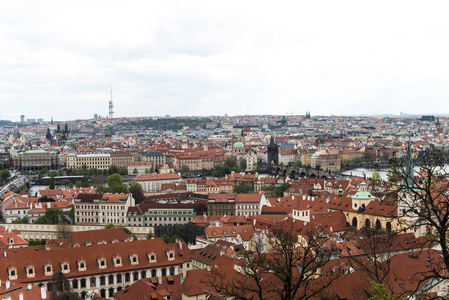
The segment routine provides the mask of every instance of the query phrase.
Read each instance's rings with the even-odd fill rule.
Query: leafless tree
[[[75,292],[73,292],[70,283],[62,272],[58,271],[53,275],[52,282],[52,292],[50,300],[81,300],[81,297]]]
[[[420,235],[427,235],[430,245],[435,246],[441,251],[443,267],[440,263],[435,263],[433,274],[427,275],[426,279],[430,277],[443,277],[447,279],[448,275],[442,275],[442,267],[449,270],[449,246],[448,242],[449,218],[449,187],[448,183],[449,173],[447,166],[444,161],[441,151],[434,149],[430,149],[423,155],[417,155],[412,152],[410,141],[407,158],[402,159],[390,158],[391,169],[389,175],[395,182],[391,183],[389,189],[389,199],[394,202],[398,207],[398,216],[401,223],[406,225],[406,229],[411,230]]]
[[[73,232],[72,227],[69,223],[62,221],[60,223],[56,225],[56,232],[57,230],[56,236],[57,234],[57,239],[65,239],[69,237],[72,233]]]
[[[328,264],[336,250],[329,238],[317,227],[304,226],[302,222],[294,222],[290,220],[271,230],[268,247],[270,251],[264,252],[261,244],[256,245],[256,251],[245,253],[245,262],[240,272],[231,278],[224,271],[219,268],[212,269],[211,274],[206,280],[209,285],[218,288],[222,294],[240,299],[280,299],[284,300],[293,299],[308,299],[316,297],[338,277],[340,270],[338,266],[333,269],[332,274],[322,275],[321,269]]]

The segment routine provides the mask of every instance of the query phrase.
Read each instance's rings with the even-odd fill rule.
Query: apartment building
[[[176,156],[175,159],[175,165],[177,170],[199,171],[208,170],[212,170],[214,166],[214,160],[213,156],[203,156],[189,155],[181,154],[183,155]]]
[[[113,165],[122,168],[127,168],[129,164],[134,162],[136,157],[134,154],[127,152],[114,152],[110,154],[111,156],[111,166]]]
[[[164,153],[157,151],[151,151],[149,152],[148,152],[142,156],[142,160],[145,161],[152,163],[155,168],[158,168],[160,165],[168,163],[166,161],[166,156]]]
[[[184,224],[188,223],[193,219],[197,217],[197,215],[194,209],[195,205],[193,204],[177,204],[140,202],[138,206],[132,207],[129,208],[127,214],[127,225],[136,226],[153,226],[173,224]]]
[[[142,162],[131,162],[127,167],[128,171],[128,175],[141,175],[150,173],[150,171],[152,167],[152,163],[148,162],[140,161]],[[137,172],[137,174],[134,173]]]
[[[173,183],[181,181],[182,177],[174,173],[170,173],[168,174],[148,174],[139,176],[133,179],[135,181],[139,183],[142,187],[144,191],[149,192],[154,192],[159,190],[162,188],[162,184],[167,183]]]
[[[92,168],[100,169],[102,170],[110,168],[112,164],[111,155],[109,154],[83,154],[69,153],[67,156],[67,168],[78,169],[84,166],[89,169]]]
[[[103,224],[126,225],[126,214],[130,206],[135,206],[135,200],[130,193],[126,194],[108,194],[110,193],[100,194],[95,193],[89,194],[82,194],[84,193],[78,195],[75,201],[75,221],[77,225],[83,225],[90,224],[101,225]]]

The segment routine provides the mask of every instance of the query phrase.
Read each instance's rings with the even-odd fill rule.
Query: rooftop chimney
[[[24,292],[20,292],[19,295],[19,300],[24,300],[23,293]]]
[[[44,284],[41,288],[41,299],[45,300],[46,298],[47,300],[47,292],[46,287]]]
[[[10,282],[11,281],[7,280],[5,282],[5,288],[7,291],[10,287]]]

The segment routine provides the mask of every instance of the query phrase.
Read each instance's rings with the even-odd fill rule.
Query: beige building
[[[341,162],[340,158],[338,154],[321,154],[316,158],[315,162],[315,166],[320,165],[321,166],[321,170],[326,171],[335,172],[339,172],[341,169]],[[311,167],[314,167],[313,163]]]
[[[14,163],[16,170],[30,171],[35,171],[40,170],[46,168],[50,170],[59,168],[59,157],[57,152],[53,151],[49,152],[44,150],[30,150],[28,151],[19,153],[17,157],[15,158]]]
[[[144,161],[151,162],[155,168],[157,168],[161,165],[167,163],[166,160],[166,156],[164,153],[157,151],[150,151],[142,156],[142,160]]]
[[[340,160],[343,162],[353,161],[361,158],[362,157],[362,153],[359,152],[352,149],[344,149],[346,150],[342,150],[339,152]]]
[[[81,154],[69,153],[67,156],[67,168],[78,169],[84,166],[89,169],[92,168],[100,169],[102,170],[111,168],[111,154]]]
[[[111,165],[113,165],[122,168],[127,168],[127,166],[131,163],[135,162],[135,158],[134,154],[127,152],[115,152],[111,153]]]
[[[168,174],[148,174],[139,176],[133,179],[135,181],[139,183],[142,187],[144,191],[149,192],[154,192],[160,190],[162,186],[162,184],[167,183],[173,183],[181,181],[182,177],[174,173],[170,173]]]
[[[203,156],[185,155],[181,155],[175,158],[175,165],[178,171],[179,170],[197,171],[208,170],[212,170],[214,167],[214,160],[212,156]]]
[[[132,162],[127,166],[128,170],[128,175],[141,175],[150,173],[150,171],[152,167],[152,163],[148,162]],[[136,174],[134,173],[137,172]]]
[[[97,225],[101,224],[105,225],[109,224],[120,225],[126,225],[126,216],[129,206],[135,206],[135,201],[131,194],[107,194],[79,194],[75,200],[75,221],[77,225],[93,224]]]

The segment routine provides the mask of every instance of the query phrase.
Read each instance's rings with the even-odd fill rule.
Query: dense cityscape
[[[449,225],[449,180],[447,166],[449,155],[449,118],[437,115],[407,116],[317,116],[308,111],[303,114],[188,117],[149,117],[115,118],[111,99],[107,118],[95,114],[92,119],[63,121],[21,117],[19,122],[0,121],[1,205],[0,245],[4,252],[0,265],[1,299],[383,299],[416,299],[447,296],[449,256],[447,229]]]

